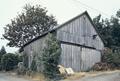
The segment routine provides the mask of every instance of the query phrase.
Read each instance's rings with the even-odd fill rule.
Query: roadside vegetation
[[[41,74],[39,75],[43,74],[46,79],[47,77],[47,80],[57,80],[63,77],[60,75],[58,68],[59,69],[57,66],[58,66],[58,63],[61,52],[61,48],[60,47],[59,42],[55,37],[54,35],[49,33],[48,36],[48,37],[46,41],[46,45],[43,50],[42,54],[40,54],[41,56],[36,57],[38,58],[34,57],[34,60],[33,58],[31,66],[29,69],[28,64],[28,56],[26,55],[23,56],[23,59],[26,59],[23,61],[23,65],[22,63],[18,68],[18,74],[26,75],[26,74],[30,76],[33,76],[37,73]],[[40,67],[45,67],[41,69],[36,69]],[[38,60],[38,64],[37,62]],[[39,65],[41,66],[38,66]]]
[[[46,41],[46,47],[43,49],[42,58],[40,58],[42,63],[43,63],[44,67],[43,73],[48,77],[51,78],[55,78],[56,77],[57,78],[59,74],[58,67],[57,68],[58,65],[61,52],[61,48],[59,42],[55,37],[54,35],[50,34],[48,34],[48,39]]]
[[[57,25],[57,22],[54,16],[53,15],[49,15],[48,12],[45,7],[40,6],[42,5],[37,5],[33,6],[29,4],[27,4],[23,7],[23,11],[19,14],[15,18],[11,20],[11,23],[7,24],[5,28],[5,31],[3,35],[4,38],[9,41],[7,45],[11,47],[20,47],[26,43],[27,42],[42,34],[47,31],[51,30],[53,28]],[[57,73],[58,75],[58,69],[57,67],[60,54],[60,48],[59,43],[54,36],[50,35],[47,41],[46,40],[47,47],[45,47],[42,54],[42,58],[40,57],[34,56],[32,62],[31,66],[28,66],[28,59],[29,59],[28,55],[25,54],[24,53],[22,62],[20,62],[19,64],[17,60],[16,63],[12,63],[14,64],[18,63],[18,65],[17,73],[19,74],[32,76],[33,74],[38,72],[41,73],[45,75],[45,77],[50,78],[50,79],[56,76]],[[40,72],[38,70],[38,65],[40,65],[43,64],[44,66],[42,73],[40,69]],[[2,61],[6,60],[7,57],[9,57],[10,59],[12,54],[7,55],[3,56]],[[12,59],[15,61],[16,59],[13,59],[15,57],[14,55]],[[9,65],[4,64],[5,70],[6,68],[5,66]],[[9,62],[7,61],[5,62],[1,62],[4,63]],[[33,55],[38,55],[36,54],[35,54]],[[36,60],[37,59],[39,60]]]
[[[3,71],[9,71],[13,70],[17,68],[17,64],[22,61],[22,57],[16,53],[16,54],[11,53],[7,53],[4,47],[5,46],[3,46],[0,51],[0,70]]]
[[[120,69],[120,10],[118,10],[116,14],[117,15],[111,16],[111,18],[110,19],[106,18],[107,19],[102,19],[102,17],[103,16],[99,15],[93,19],[93,21],[97,28],[100,34],[103,39],[105,46],[105,48],[102,55],[102,62],[98,63],[95,65],[94,65],[93,69],[96,70],[100,70],[98,71],[103,70],[107,70]]]

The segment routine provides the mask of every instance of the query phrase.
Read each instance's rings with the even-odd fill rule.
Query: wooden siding
[[[65,25],[58,30],[57,31],[57,36],[58,40],[64,41],[66,42],[70,42],[79,44],[91,47],[93,47],[99,50],[103,50],[104,46],[102,41],[95,30],[93,26],[89,20],[86,15],[84,15],[75,20]],[[98,36],[94,39],[93,40],[93,35],[97,35]]]
[[[69,68],[70,67],[75,71],[80,71],[81,59],[80,60],[81,56],[80,57],[81,53],[81,48],[78,46],[69,45],[65,44],[61,44],[62,51],[60,60],[60,64],[64,66],[65,67]]]
[[[64,26],[56,30],[57,34],[56,33],[57,39],[61,41],[61,45],[62,51],[60,58],[60,64],[61,64],[65,67],[70,67],[75,71],[86,71],[92,67],[96,62],[100,62],[101,60],[101,53],[100,51],[104,49],[104,47],[103,43],[95,30],[93,26],[89,20],[86,15],[83,15],[73,21],[70,22],[61,26]],[[27,54],[29,57],[29,67],[30,67],[32,60],[34,56],[34,54],[39,56],[40,58],[43,49],[46,44],[45,45],[46,38],[47,40],[47,35],[44,36],[30,43],[24,47],[24,54]],[[43,67],[44,68],[42,64],[41,64],[39,65],[38,66],[38,71],[43,71]],[[98,36],[94,39],[93,40],[93,35],[97,35]]]
[[[101,56],[100,51],[94,50],[95,49],[86,48],[79,46],[72,45],[66,44],[61,44],[62,51],[60,60],[60,64],[64,66],[65,67],[69,68],[70,67],[75,71],[77,72],[82,71],[86,71],[90,69],[91,69],[92,66],[96,63],[101,61]]]
[[[42,51],[46,44],[45,42],[47,38],[47,34],[44,38],[43,36],[42,38],[31,43],[25,47],[24,48],[24,54],[27,54],[29,57],[29,69],[31,65],[34,55],[37,55],[37,57],[41,57],[41,55]],[[42,64],[38,64],[41,62],[37,61],[38,68],[37,66],[38,70],[39,71],[43,71],[43,67]],[[34,59],[38,59],[36,58],[34,58]]]
[[[71,67],[73,70],[78,72],[79,71],[86,71],[90,69],[94,64],[101,61],[101,53],[100,51],[104,49],[104,47],[103,43],[101,39],[98,35],[96,31],[93,26],[89,20],[86,15],[84,15],[80,17],[75,20],[68,23],[64,25],[58,30],[57,31],[57,39],[61,41],[62,41],[61,48],[62,48],[62,52],[61,56],[60,63],[61,64],[66,67]],[[93,35],[97,35],[97,36],[94,40]],[[96,49],[91,49],[94,48]]]
[[[82,63],[81,61],[81,71],[85,71],[90,70],[92,66],[96,63],[101,61],[101,52],[93,49],[83,48],[82,47],[81,59]]]

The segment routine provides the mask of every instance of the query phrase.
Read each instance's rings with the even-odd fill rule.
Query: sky
[[[12,19],[16,17],[18,13],[22,12],[22,10],[26,3],[27,4],[35,5],[37,4],[47,8],[49,16],[51,14],[55,16],[55,17],[58,22],[58,24],[64,23],[66,21],[74,17],[87,10],[91,17],[93,18],[98,15],[101,14],[103,18],[109,18],[113,15],[115,15],[116,11],[118,11],[120,8],[120,0],[0,0],[0,37],[1,39],[3,32],[4,34],[4,26],[5,28],[6,24],[9,24],[11,19]],[[9,52],[13,53],[15,52],[19,49],[17,48],[15,48],[7,46],[5,45],[9,42],[6,40],[1,40],[0,38],[0,49],[2,46],[6,46],[5,47],[8,53]]]

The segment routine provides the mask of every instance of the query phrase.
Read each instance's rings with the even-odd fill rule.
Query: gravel
[[[0,73],[0,81],[32,81],[30,80],[29,80],[22,78],[9,75],[6,73]]]

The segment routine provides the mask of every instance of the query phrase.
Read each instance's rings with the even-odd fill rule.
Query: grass
[[[77,80],[84,77],[89,76],[94,76],[106,74],[115,73],[116,72],[120,72],[120,70],[115,70],[111,71],[112,70],[108,71],[97,71],[83,72],[79,72],[74,74],[74,75],[69,76],[65,77],[67,78],[61,81],[72,81]],[[7,72],[8,74],[13,76],[18,77],[24,78],[29,80],[38,81],[47,81],[47,79],[45,78],[43,74],[39,73],[32,73],[31,76],[26,75],[22,76],[24,75],[18,75],[14,73],[16,72]]]
[[[68,77],[64,80],[66,81],[71,80],[69,81],[73,80],[71,81],[76,80],[77,80],[86,76],[95,76],[100,75],[113,73],[118,72],[120,72],[120,70],[116,70],[110,71],[112,70],[108,71],[96,71],[84,72],[80,72],[73,74],[75,75],[67,76]]]
[[[76,73],[73,75],[67,76],[65,80],[76,80],[85,76],[86,73],[84,72],[78,72],[80,73]]]

